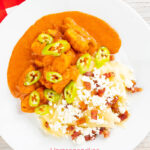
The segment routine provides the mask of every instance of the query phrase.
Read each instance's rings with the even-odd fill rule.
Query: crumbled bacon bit
[[[95,88],[91,93],[91,96],[96,95],[97,95],[97,92]]]
[[[102,97],[105,91],[105,88],[101,89],[99,89],[97,93],[98,96]]]
[[[126,112],[124,114],[120,114],[118,117],[122,120],[120,121],[123,121],[128,118],[129,114],[128,111],[124,111]]]
[[[75,115],[73,116],[77,118],[75,119],[79,119],[79,116]]]
[[[112,106],[117,103],[118,99],[119,101],[119,96],[114,96],[114,98],[111,102],[107,102],[107,105],[111,107]]]
[[[96,134],[96,131],[92,130],[92,133],[95,134]]]
[[[96,134],[92,135],[93,136],[88,135],[84,136],[85,140],[86,141],[95,140],[96,136]]]
[[[94,135],[89,135],[91,134],[84,136],[86,142],[87,141],[94,140],[96,137],[97,136],[96,131],[92,130],[92,134]]]
[[[84,117],[79,118],[76,122],[78,126],[79,125],[85,123],[86,123],[86,118]]]
[[[120,109],[119,111],[118,105],[114,104],[111,106],[112,111],[115,113],[120,113]]]
[[[70,132],[74,130],[75,128],[75,126],[71,125],[69,125],[66,130]]]
[[[106,129],[106,131],[105,129],[103,133],[104,137],[105,138],[109,137],[110,133],[110,131]]]
[[[91,109],[91,118],[95,120],[97,120],[98,110],[97,109],[93,109],[92,111]]]
[[[133,93],[140,92],[143,90],[142,88],[134,87],[130,88],[126,88],[129,92]]]
[[[136,84],[136,83],[133,79],[132,82],[134,87]]]
[[[102,134],[105,129],[105,127],[101,127],[99,131],[99,134]]]
[[[97,80],[93,80],[93,81],[96,85],[98,82]]]
[[[75,140],[79,135],[80,137],[81,133],[80,131],[76,132],[78,131],[74,131],[72,135],[71,134],[72,140]]]
[[[96,84],[99,82],[97,80],[93,80],[93,81],[96,85],[96,87],[100,87],[100,85]]]
[[[115,113],[120,113],[117,102],[118,102],[119,98],[119,96],[114,96],[114,98],[111,102],[107,102],[107,104],[110,108],[111,106],[112,111]]]
[[[68,109],[68,105],[70,104],[66,104],[65,108]]]
[[[100,85],[96,84],[96,87],[100,87]]]
[[[111,61],[115,60],[115,56],[114,55],[110,55],[110,61]]]
[[[101,89],[100,88],[97,92],[95,88],[91,93],[92,97],[93,95],[97,95],[101,97],[102,97],[105,91],[105,88]]]
[[[119,99],[119,96],[114,96],[114,99],[112,100],[112,104],[116,104]]]
[[[90,135],[86,135],[85,137],[84,135],[85,141],[90,141],[91,140],[91,136]]]
[[[136,83],[133,79],[132,81],[133,85],[131,88],[128,88],[126,87],[127,90],[132,93],[140,92],[144,89],[136,87]]]
[[[103,134],[104,138],[105,138],[109,137],[110,133],[110,131],[104,127],[101,127],[100,130],[99,134]]]
[[[87,110],[87,104],[84,103],[84,101],[82,101],[78,104],[80,105],[80,109],[83,111]]]
[[[44,125],[46,128],[49,128],[49,125],[47,121],[46,121]]]
[[[119,109],[117,103],[119,99],[119,96],[114,96],[114,98],[111,102],[107,102],[107,105],[111,108],[114,113],[119,113]]]
[[[92,72],[87,72],[85,73],[84,74],[84,75],[90,77],[94,77],[94,73]]]
[[[109,72],[102,75],[105,76],[106,80],[108,78],[110,78],[115,76],[115,73],[113,72]]]
[[[141,88],[135,87],[134,90],[134,94],[136,92],[140,92],[144,90]]]
[[[91,83],[89,82],[83,82],[84,87],[88,90],[91,90]]]

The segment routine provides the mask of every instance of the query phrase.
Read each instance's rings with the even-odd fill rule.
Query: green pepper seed
[[[76,84],[74,81],[71,81],[65,88],[64,93],[65,99],[69,105],[70,104],[73,103],[74,99],[76,96],[77,91]]]
[[[32,107],[37,107],[39,105],[40,101],[40,96],[39,92],[35,91],[34,91],[30,94],[29,99],[29,105]]]
[[[56,43],[51,43],[53,44],[48,44],[47,47],[46,45],[42,51],[42,55],[46,55],[59,56],[61,55],[61,51],[60,53],[59,49],[57,49],[58,44]]]
[[[83,55],[78,59],[77,63],[77,67],[79,70],[81,74],[83,74],[88,71],[91,63],[92,58],[91,57],[88,53]]]
[[[37,82],[38,82],[39,78],[40,80],[41,75],[40,71],[33,71],[29,72],[26,76],[24,84],[26,86],[32,85]]]
[[[50,44],[53,42],[53,37],[48,34],[44,33],[41,33],[38,37],[38,41],[42,43],[43,43],[47,42],[45,43]]]
[[[110,60],[110,53],[108,49],[109,48],[104,47],[100,47],[96,55],[95,60],[95,64],[97,68],[99,68],[104,65],[104,64]]]
[[[63,53],[69,50],[70,48],[70,43],[69,45],[68,41],[64,40],[61,40],[57,42],[61,44],[60,45],[61,53]]]
[[[70,44],[65,40],[61,40],[54,43],[50,44],[49,44],[45,47],[44,48],[42,51],[42,55],[48,55],[59,56],[63,53],[69,50],[70,48]]]
[[[62,81],[63,78],[61,74],[57,72],[47,72],[46,75],[46,80],[47,80],[52,83],[57,83],[61,81]]]
[[[44,91],[44,95],[47,100],[53,102],[57,102],[60,98],[60,94],[59,94],[54,91],[49,89],[45,89]]]
[[[50,105],[42,105],[40,106],[35,109],[35,113],[39,115],[44,115],[48,114],[50,109],[49,106]]]

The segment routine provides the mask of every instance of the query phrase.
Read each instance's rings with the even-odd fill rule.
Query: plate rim
[[[149,31],[150,33],[150,26],[142,17],[139,13],[126,2],[122,0],[115,0],[119,3],[123,5],[128,9],[129,9],[129,11],[135,15],[136,15],[136,16],[145,26]],[[17,8],[6,17],[0,25],[0,30],[4,28],[5,22],[7,25],[7,19],[8,21],[10,17],[11,19],[11,15],[16,13],[18,10],[19,9],[22,7],[24,7],[24,5],[28,5],[30,2],[30,0],[25,0],[27,1],[24,1],[21,5],[17,6]],[[135,148],[141,141],[142,143],[142,141],[150,131],[150,127],[143,135],[143,137],[141,137],[135,146],[132,147]],[[13,148],[9,143],[7,140],[8,139],[4,136],[6,135],[3,135],[3,131],[0,131],[0,136],[6,141],[9,146],[9,147]]]

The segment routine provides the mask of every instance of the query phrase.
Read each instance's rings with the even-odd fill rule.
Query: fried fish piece
[[[76,50],[78,52],[84,53],[88,52],[93,55],[95,51],[96,51],[98,46],[97,47],[97,43],[95,39],[83,28],[76,24],[76,22],[72,19],[68,17],[64,19],[64,24],[62,26],[62,31],[64,32],[64,36],[70,43],[74,50]]]

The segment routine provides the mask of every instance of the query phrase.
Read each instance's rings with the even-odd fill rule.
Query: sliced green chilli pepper
[[[38,41],[42,43],[46,42],[47,44],[51,44],[53,41],[53,37],[48,34],[45,33],[41,33],[38,37]]]
[[[42,105],[40,106],[35,109],[35,113],[39,115],[44,115],[48,114],[50,109],[49,105]]]
[[[32,107],[37,107],[39,105],[40,101],[40,96],[39,92],[35,91],[34,91],[30,94],[29,99],[29,105]]]
[[[58,82],[62,81],[63,78],[61,74],[57,72],[47,72],[46,75],[46,80],[48,80],[50,82],[54,83],[58,83]]]
[[[77,92],[76,83],[72,81],[65,87],[64,94],[65,98],[68,104],[74,103],[73,102]]]
[[[63,53],[70,49],[70,44],[65,40],[61,40],[54,43],[50,44],[49,44],[45,47],[44,48],[42,51],[43,56],[44,55],[48,55],[59,56]]]
[[[95,64],[97,68],[99,68],[104,65],[104,64],[110,60],[110,53],[108,49],[109,48],[104,47],[100,47],[96,55],[95,60]]]
[[[81,74],[83,74],[88,71],[91,63],[91,59],[92,59],[90,55],[88,53],[83,55],[78,59],[77,63],[77,67],[79,70]]]
[[[46,98],[48,100],[52,102],[57,102],[60,98],[60,94],[59,94],[54,91],[49,89],[45,89],[44,91],[44,95]]]
[[[57,42],[61,44],[60,45],[61,53],[63,53],[69,50],[70,48],[70,43],[69,45],[68,41],[64,40],[61,40]]]
[[[26,78],[24,84],[26,86],[32,85],[38,81],[40,79],[41,75],[40,71],[33,71],[29,72],[26,76]]]

